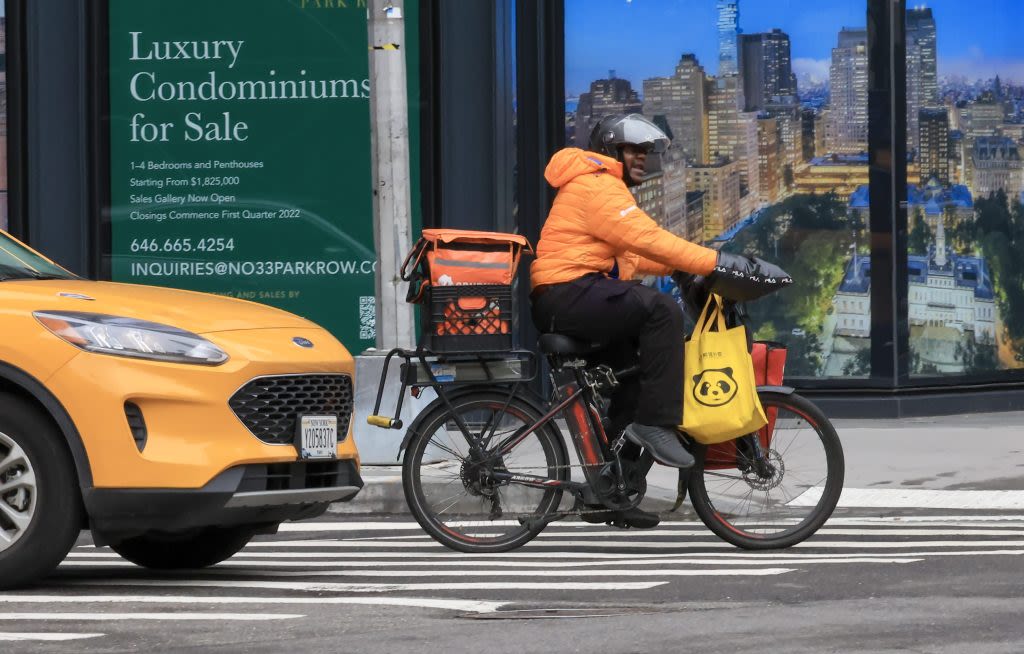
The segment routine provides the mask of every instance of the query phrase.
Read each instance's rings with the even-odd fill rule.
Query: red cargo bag
[[[785,346],[781,343],[765,341],[758,341],[753,343],[751,354],[755,373],[755,383],[759,386],[763,385],[776,386],[782,385],[787,351]],[[708,470],[727,469],[736,468],[736,450],[735,439],[709,446],[706,453],[704,468]],[[774,407],[765,407],[767,422],[757,433],[763,448],[768,449],[772,440],[777,411]]]

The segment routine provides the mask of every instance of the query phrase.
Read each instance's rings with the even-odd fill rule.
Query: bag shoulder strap
[[[717,332],[724,333],[727,329],[721,297],[714,293],[710,294],[697,322],[695,328],[695,333],[711,333],[713,326]]]
[[[407,255],[400,269],[400,278],[404,281],[412,281],[413,276],[430,242],[426,239],[421,237]]]

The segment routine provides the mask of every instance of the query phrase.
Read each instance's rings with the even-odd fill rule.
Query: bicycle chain
[[[571,516],[602,514],[612,514],[617,512],[621,509],[602,508],[596,509],[574,509],[566,511],[556,511],[539,516],[535,513],[507,513],[503,511],[500,519],[536,518],[543,517],[552,519],[552,521]],[[520,466],[504,467],[505,471],[528,470],[536,470],[541,467],[552,469],[593,468],[603,468],[612,462],[606,462],[599,464],[566,464],[549,466],[532,466],[526,467]],[[580,502],[578,497],[574,496],[577,506]]]

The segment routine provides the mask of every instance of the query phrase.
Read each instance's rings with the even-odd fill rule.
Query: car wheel
[[[72,460],[61,435],[54,424],[39,410],[17,397],[0,393],[0,589],[10,589],[28,584],[50,573],[67,555],[81,530],[83,511],[79,488]]]
[[[257,531],[251,525],[230,528],[210,527],[195,529],[180,533],[151,532],[112,544],[111,548],[125,559],[142,567],[165,570],[202,568],[214,565],[231,557],[245,546]]]

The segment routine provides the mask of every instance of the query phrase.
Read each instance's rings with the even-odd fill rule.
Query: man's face
[[[631,144],[624,144],[622,151],[625,174],[636,184],[641,183],[646,173],[645,163],[646,165],[647,152],[645,148]]]

